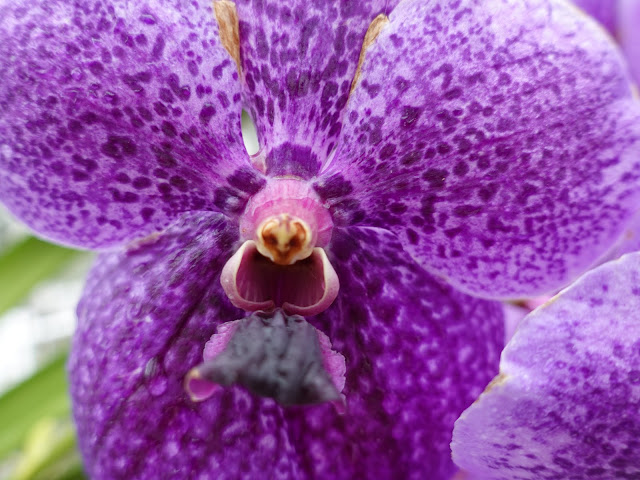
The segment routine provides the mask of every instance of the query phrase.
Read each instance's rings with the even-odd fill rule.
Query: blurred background
[[[85,277],[92,260],[92,255],[52,245],[35,238],[0,205],[0,479],[15,480],[40,479],[45,480],[69,480],[85,478],[77,451],[73,426],[71,419],[65,367],[71,334],[75,326],[75,306],[79,298]]]

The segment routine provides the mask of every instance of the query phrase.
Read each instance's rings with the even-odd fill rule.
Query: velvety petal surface
[[[219,324],[245,316],[229,304],[219,286],[219,272],[236,239],[235,226],[226,227],[221,216],[200,214],[188,216],[154,242],[125,253],[101,256],[92,274],[78,311],[80,321],[70,363],[72,392],[81,448],[88,473],[94,479],[134,478],[219,479],[328,479],[378,478],[383,480],[415,478],[447,479],[453,470],[448,447],[454,420],[473,401],[496,371],[504,334],[502,309],[499,303],[467,297],[431,278],[402,254],[401,246],[389,233],[355,229],[348,233],[337,231],[332,248],[332,263],[340,265],[343,283],[337,303],[322,316],[309,319],[330,336],[334,349],[346,357],[346,411],[341,415],[333,405],[282,408],[271,400],[260,399],[239,388],[222,389],[202,403],[191,403],[182,385],[187,371],[202,362],[204,346]]]
[[[586,274],[571,287],[531,314],[525,319],[502,355],[501,372],[473,406],[468,409],[456,423],[452,448],[457,465],[489,479],[513,480],[578,479],[610,480],[640,478],[640,409],[640,253],[625,256]]]
[[[443,284],[427,274],[403,252],[402,247],[395,237],[381,230],[353,228],[335,232],[329,254],[341,280],[341,291],[333,307],[312,320],[332,341],[333,349],[345,356],[347,368],[344,393],[348,402],[345,416],[336,415],[333,409],[325,406],[301,412],[286,411],[291,441],[306,453],[303,466],[311,478],[334,479],[373,478],[382,479],[450,479],[455,469],[451,461],[449,445],[453,423],[486,385],[495,368],[504,339],[502,306],[498,303],[469,297]]]
[[[632,97],[625,67],[609,36],[592,19],[575,13],[575,7],[560,0],[444,1],[407,0],[396,7],[365,59],[359,84],[349,100],[343,133],[335,156],[315,188],[331,205],[336,223],[382,226],[396,233],[410,253],[428,269],[445,277],[460,289],[494,297],[518,297],[553,291],[594,262],[618,238],[637,203],[640,168],[640,106]]]
[[[0,200],[38,233],[53,240],[81,247],[105,247],[137,238],[164,227],[181,212],[192,210],[216,210],[231,214],[242,209],[247,195],[255,192],[262,181],[250,166],[240,133],[241,93],[236,66],[220,41],[212,4],[206,1],[169,0],[70,2],[61,0],[24,2],[12,0],[0,6]]]
[[[237,4],[243,77],[246,88],[246,100],[257,126],[262,150],[260,154],[267,174],[294,174],[303,178],[310,178],[316,174],[334,146],[342,125],[342,116],[348,97],[367,29],[376,16],[388,13],[399,0],[298,0],[286,2],[267,2],[263,0],[238,0]]]

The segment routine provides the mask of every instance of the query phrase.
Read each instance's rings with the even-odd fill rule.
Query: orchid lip
[[[301,405],[331,402],[339,413],[344,413],[346,405],[345,397],[341,392],[345,384],[346,366],[344,356],[332,350],[328,337],[308,323],[302,316],[288,315],[280,308],[272,312],[255,312],[243,319],[221,324],[206,346],[203,356],[204,362],[188,371],[184,381],[184,388],[193,402],[204,401],[224,387],[240,385],[259,396],[273,398],[282,405]]]
[[[269,311],[281,306],[287,314],[314,315],[326,310],[336,298],[339,290],[339,281],[336,273],[322,248],[316,247],[308,257],[291,265],[278,265],[259,253],[255,240],[247,240],[224,266],[221,276],[221,283],[226,294],[234,305],[247,311]]]

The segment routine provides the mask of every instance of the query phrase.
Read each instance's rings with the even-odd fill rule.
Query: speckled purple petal
[[[256,191],[261,181],[249,164],[240,133],[241,93],[235,64],[220,43],[212,2],[176,0],[70,2],[61,0],[24,2],[11,0],[0,8],[0,200],[38,233],[53,240],[81,247],[105,247],[141,237],[165,226],[183,210],[216,210],[231,214],[242,209],[247,195]]]
[[[579,9],[595,18],[608,30],[611,35],[615,35],[617,24],[617,13],[619,0],[572,0],[575,5],[579,7]],[[630,0],[633,2],[637,2],[637,0]]]
[[[618,32],[619,40],[637,86],[640,85],[640,2],[637,0],[618,0]]]
[[[381,230],[352,228],[348,231],[334,231],[330,254],[341,280],[341,292],[333,307],[316,318],[315,324],[329,335],[334,349],[346,357],[347,375],[344,393],[348,402],[345,416],[336,415],[329,406],[313,408],[303,415],[296,411],[287,411],[291,441],[306,453],[304,468],[323,479],[449,479],[455,470],[451,461],[449,446],[453,423],[460,413],[486,385],[495,367],[504,336],[502,307],[499,303],[476,299],[457,292],[428,275],[404,254],[401,244],[391,235]]]
[[[156,241],[129,253],[102,255],[91,276],[78,311],[80,321],[70,363],[72,393],[81,449],[88,474],[95,480],[119,478],[154,479],[170,476],[176,479],[230,479],[351,480],[355,478],[444,480],[453,469],[448,448],[454,421],[497,371],[498,356],[503,344],[502,309],[498,303],[466,297],[432,279],[402,254],[401,246],[390,235],[372,231],[336,232],[332,246],[333,261],[339,261],[344,282],[339,301],[321,317],[310,320],[330,335],[334,350],[344,354],[347,360],[346,411],[342,414],[332,405],[284,409],[270,400],[255,398],[240,388],[222,389],[202,403],[191,403],[182,384],[186,373],[201,362],[205,344],[220,323],[244,317],[223,297],[218,274],[236,238],[234,224],[226,227],[221,216],[202,214],[185,218]]]
[[[334,146],[342,125],[342,116],[367,29],[374,18],[381,13],[388,13],[399,0],[302,0],[268,3],[262,0],[238,0],[237,5],[239,19],[243,74],[251,113],[256,122],[267,174],[294,174],[303,178],[310,178],[316,174]]]
[[[445,1],[406,0],[397,7],[365,58],[359,85],[350,99],[338,152],[315,188],[331,204],[335,223],[379,226],[394,231],[417,260],[461,289],[493,297],[519,297],[553,291],[593,263],[616,240],[637,204],[640,182],[640,105],[632,99],[625,66],[608,36],[590,17],[576,14],[575,7],[561,0]]]
[[[586,274],[571,287],[531,314],[525,319],[502,355],[501,372],[473,406],[466,411],[456,423],[452,447],[455,462],[463,468],[493,480],[520,480],[583,479],[604,480],[640,478],[640,409],[640,254],[631,254]]]

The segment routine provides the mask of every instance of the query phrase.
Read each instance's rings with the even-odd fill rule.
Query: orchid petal
[[[397,6],[364,60],[361,78],[349,101],[338,150],[315,189],[330,204],[335,224],[379,226],[390,229],[401,238],[407,251],[429,270],[445,277],[459,289],[495,298],[511,298],[552,292],[586,269],[615,242],[638,204],[640,179],[640,104],[632,98],[625,67],[610,38],[588,16],[575,14],[575,7],[560,0],[450,1],[408,0]]]
[[[443,479],[453,470],[448,449],[453,422],[495,374],[504,333],[501,304],[462,295],[428,276],[403,253],[401,246],[388,232],[372,231],[336,232],[330,253],[346,283],[332,308],[310,320],[331,339],[320,342],[322,349],[330,353],[327,368],[333,378],[344,375],[344,364],[334,366],[330,357],[346,357],[345,410],[329,405],[282,408],[269,399],[256,398],[239,387],[221,388],[195,384],[194,397],[203,402],[192,403],[182,385],[189,370],[202,363],[204,346],[219,325],[245,316],[230,305],[219,283],[219,271],[237,241],[235,225],[224,226],[222,218],[212,213],[187,216],[153,242],[126,253],[103,255],[92,273],[78,311],[80,321],[70,363],[72,394],[80,444],[88,474],[95,480],[114,478],[156,479],[171,471],[175,478],[217,478],[350,479],[375,473],[382,480],[417,478]],[[221,348],[214,335],[208,353]]]
[[[342,123],[342,116],[368,27],[378,14],[387,14],[399,0],[316,0],[312,2],[301,0],[268,3],[261,0],[239,0],[237,5],[240,28],[240,49],[242,53],[242,72],[251,113],[257,125],[265,173],[273,175],[292,174],[302,178],[311,178],[316,174],[335,145]]]
[[[328,335],[335,350],[346,358],[346,413],[338,416],[330,406],[313,407],[303,411],[286,411],[291,441],[307,454],[304,465],[309,478],[334,479],[372,478],[383,479],[449,479],[455,470],[450,457],[449,445],[453,422],[483,388],[496,370],[497,359],[504,340],[502,307],[499,303],[472,298],[458,292],[428,275],[403,252],[401,244],[390,234],[381,230],[353,228],[335,231],[330,254],[341,280],[341,291],[333,307],[316,318],[316,325]]]
[[[604,265],[586,274],[573,285],[526,318],[503,353],[500,374],[474,404],[456,422],[452,447],[455,461],[460,467],[490,479],[511,480],[582,479],[607,480],[640,477],[640,460],[637,451],[640,434],[640,297],[640,254],[635,253]]]
[[[165,227],[183,211],[211,210],[234,214],[242,210],[247,197],[259,190],[262,180],[251,166],[240,135],[241,97],[237,69],[228,52],[222,46],[212,4],[174,0],[150,0],[130,3],[121,0],[86,3],[38,0],[31,2],[11,1],[0,6],[0,200],[39,234],[62,243],[88,248],[112,246],[140,238]]]

